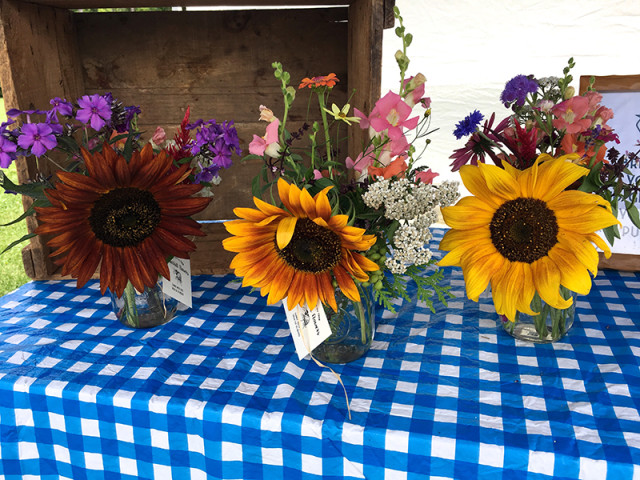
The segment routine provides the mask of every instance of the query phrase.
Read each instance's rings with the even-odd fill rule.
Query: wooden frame
[[[245,153],[253,134],[265,130],[258,122],[258,105],[265,104],[277,111],[282,102],[279,86],[273,77],[272,61],[280,61],[293,79],[335,72],[341,80],[332,95],[336,103],[345,102],[352,91],[357,90],[350,103],[363,111],[370,111],[380,94],[383,29],[393,26],[393,0],[333,0],[312,2],[327,8],[295,9],[296,5],[310,5],[300,0],[262,1],[224,0],[220,1],[194,0],[180,3],[186,6],[287,6],[287,9],[204,11],[100,13],[79,13],[69,10],[102,7],[172,6],[173,1],[111,0],[0,0],[0,77],[7,109],[49,108],[48,101],[57,96],[73,100],[84,94],[111,92],[126,105],[140,105],[143,111],[139,125],[148,138],[159,124],[172,136],[189,104],[193,119],[234,120]],[[237,162],[222,174],[222,184],[214,190],[214,202],[197,219],[210,221],[202,225],[207,237],[196,239],[197,249],[191,257],[193,274],[227,273],[233,255],[222,248],[221,241],[228,235],[219,221],[233,217],[232,209],[237,206],[252,206],[251,179],[261,166],[258,162]],[[31,278],[44,279],[58,276],[56,266],[50,261],[48,248],[42,238],[35,236],[23,250],[24,269]],[[18,178],[22,184],[37,173],[52,174],[51,166],[32,158],[17,160]],[[365,131],[354,129],[349,142],[349,152],[353,158],[363,142]],[[297,102],[289,116],[292,127],[306,117],[306,102]],[[28,219],[28,230],[33,231],[37,225],[35,219]]]
[[[610,76],[595,76],[594,89],[600,93],[615,92],[637,92],[639,101],[640,101],[640,75],[612,75]],[[611,257],[607,260],[601,252],[599,267],[627,271],[640,271],[640,251],[639,254],[613,253]],[[584,93],[587,89],[592,76],[580,76],[580,93]]]

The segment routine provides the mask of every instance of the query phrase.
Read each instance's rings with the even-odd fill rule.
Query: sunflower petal
[[[276,237],[277,245],[280,250],[284,249],[289,243],[293,237],[298,218],[296,217],[284,217],[278,224],[277,228]]]

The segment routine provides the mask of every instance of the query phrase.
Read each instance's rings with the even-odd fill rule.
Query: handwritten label
[[[174,257],[168,264],[171,275],[171,279],[163,278],[163,293],[177,300],[190,308],[192,307],[191,271],[190,266],[190,260]]]
[[[300,360],[304,358],[314,349],[327,338],[331,335],[331,329],[321,302],[318,302],[315,308],[311,310],[306,304],[302,307],[298,305],[291,310],[289,310],[286,297],[283,301],[283,305],[293,340],[296,351]]]

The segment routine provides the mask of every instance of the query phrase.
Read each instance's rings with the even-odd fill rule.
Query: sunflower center
[[[531,198],[518,198],[504,203],[495,213],[490,224],[490,231],[492,243],[503,256],[511,261],[531,263],[547,255],[549,251],[557,242],[558,226],[555,214],[549,209],[543,200]]]
[[[340,237],[335,232],[318,225],[308,218],[299,218],[296,224],[293,237],[287,246],[281,250],[276,246],[279,256],[292,267],[298,270],[309,273],[320,273],[331,269],[339,263],[342,254]]]
[[[117,247],[135,246],[153,233],[161,219],[161,210],[153,195],[148,191],[130,187],[115,189],[101,196],[94,204],[89,219],[90,226],[96,237],[106,244]]]

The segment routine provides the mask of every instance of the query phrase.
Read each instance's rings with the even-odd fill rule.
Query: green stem
[[[318,91],[317,94],[323,123],[323,127],[325,138],[326,149],[327,155],[327,162],[331,162],[331,146],[330,135],[326,111],[323,109],[326,107],[325,102],[324,95],[324,91]],[[329,164],[329,172],[331,173],[332,168]]]

